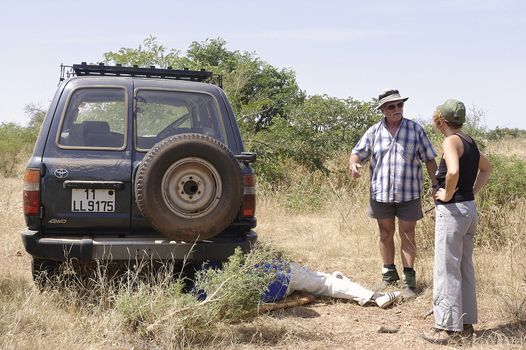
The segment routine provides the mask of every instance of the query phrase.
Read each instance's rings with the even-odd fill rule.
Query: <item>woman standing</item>
[[[491,172],[491,166],[487,158],[480,153],[474,140],[460,129],[465,121],[466,110],[463,102],[451,99],[436,108],[433,118],[433,123],[437,130],[444,135],[442,158],[437,172],[438,190],[435,196],[436,202],[436,211],[433,308],[436,326],[428,333],[421,335],[425,339],[436,344],[447,344],[470,336],[474,333],[473,324],[477,323],[477,309],[475,279],[472,257],[474,236],[476,232],[477,212],[474,197],[487,182]]]

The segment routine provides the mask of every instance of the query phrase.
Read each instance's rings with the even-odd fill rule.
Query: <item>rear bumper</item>
[[[79,236],[75,237],[67,236],[42,237],[38,231],[26,230],[20,235],[27,252],[34,257],[44,259],[63,261],[70,259],[74,259],[84,262],[96,260],[127,261],[144,258],[166,260],[209,261],[224,261],[233,254],[235,249],[239,246],[243,251],[248,252],[257,240],[257,235],[253,230],[235,238],[231,236],[225,237],[220,235],[209,240],[194,242],[173,241],[161,236],[132,236],[124,238],[116,237],[95,237]]]

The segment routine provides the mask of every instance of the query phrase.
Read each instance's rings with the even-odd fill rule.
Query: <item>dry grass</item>
[[[252,321],[233,325],[220,324],[206,344],[197,342],[190,344],[170,337],[170,333],[164,331],[154,342],[148,337],[137,335],[125,325],[115,309],[111,307],[105,309],[74,303],[58,291],[39,293],[31,282],[30,261],[21,244],[19,233],[25,226],[21,212],[21,181],[17,179],[1,179],[0,225],[4,228],[0,233],[0,349],[71,349],[75,348],[98,349],[202,348],[261,349],[271,348],[288,349],[381,349],[404,348],[432,349],[437,347],[426,343],[417,335],[432,325],[432,319],[422,317],[431,308],[432,290],[432,243],[434,218],[431,211],[418,225],[417,232],[420,248],[416,265],[420,295],[416,300],[399,304],[387,311],[372,307],[363,308],[353,303],[322,299],[315,304],[263,315]],[[338,269],[368,287],[379,281],[381,263],[377,243],[377,230],[375,222],[366,216],[367,181],[365,177],[353,184],[350,191],[335,190],[336,186],[325,185],[320,195],[330,199],[320,209],[306,213],[295,209],[286,209],[290,199],[284,194],[265,194],[260,196],[258,204],[258,233],[261,240],[285,251],[290,258],[299,261],[313,269],[330,272]],[[526,259],[526,244],[523,238],[526,214],[526,200],[522,200],[511,210],[503,209],[502,214],[509,223],[500,234],[505,237],[503,247],[479,247],[475,253],[480,315],[477,336],[471,347],[479,349],[522,349],[526,347]],[[378,334],[377,330],[380,325],[401,325],[400,333],[395,334]],[[300,185],[305,178],[299,173],[294,181]],[[345,180],[336,178],[334,184]],[[397,256],[397,266],[401,265]]]
[[[512,156],[510,155],[515,155],[522,159],[526,160],[526,138],[503,138],[503,139],[489,143],[485,152],[507,155]]]

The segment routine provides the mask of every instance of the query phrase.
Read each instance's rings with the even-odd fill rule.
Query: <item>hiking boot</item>
[[[403,287],[407,287],[413,290],[416,289],[416,274],[414,270],[404,270],[404,283]]]
[[[388,284],[395,284],[400,278],[396,269],[395,267],[394,269],[388,268],[383,268],[382,273],[382,281],[386,282]]]
[[[456,343],[462,339],[461,332],[457,331],[449,331],[441,329],[433,328],[428,332],[421,334],[421,337],[427,341],[436,344],[447,345]]]
[[[413,269],[409,270],[405,269],[404,272],[404,284],[402,288],[402,295],[404,299],[411,299],[416,297],[416,274],[414,270]]]
[[[395,285],[399,279],[400,279],[396,269],[389,268],[389,269],[384,267],[382,271],[382,280],[379,284],[374,287],[374,290],[378,292],[385,290],[387,287]]]

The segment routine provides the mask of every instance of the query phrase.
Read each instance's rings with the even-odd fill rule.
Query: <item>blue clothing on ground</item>
[[[261,297],[261,301],[266,302],[273,302],[284,299],[286,297],[290,281],[290,272],[288,273],[284,271],[280,270],[277,271],[275,280],[269,284],[268,288],[265,292]],[[274,268],[280,268],[275,266],[274,266]]]

